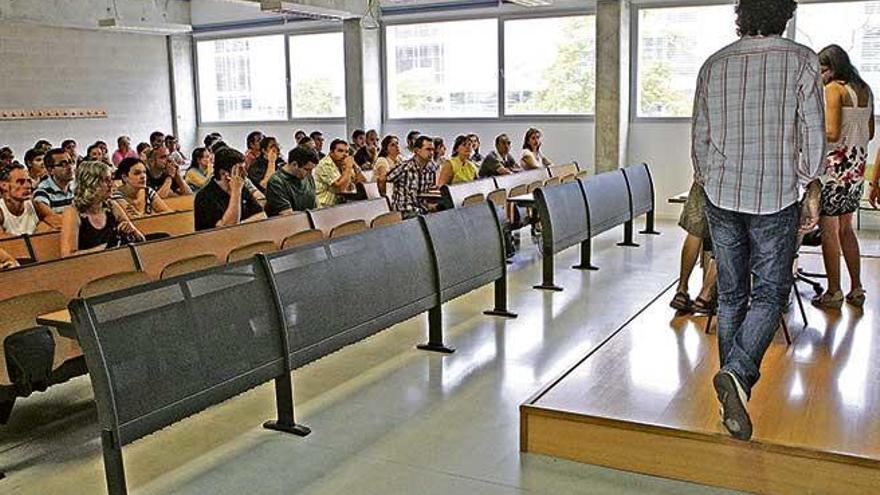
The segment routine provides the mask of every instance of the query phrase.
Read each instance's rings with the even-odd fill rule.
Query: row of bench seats
[[[132,220],[142,233],[146,234],[165,233],[169,235],[178,235],[194,231],[193,210],[194,195],[166,198],[166,203],[175,211]],[[21,262],[41,262],[53,260],[60,258],[60,231],[51,231],[36,234],[11,237],[0,239],[0,248]]]
[[[553,185],[588,175],[587,169],[581,170],[576,161],[572,163],[531,170],[518,173],[492,177],[464,183],[445,185],[440,189],[446,207],[455,208],[477,200],[488,199],[493,192],[500,191],[506,192],[493,195],[493,201],[497,206],[505,208],[506,198],[530,193],[539,187],[546,185]]]
[[[633,219],[646,214],[646,227],[642,234],[659,234],[654,228],[654,192],[652,179],[648,165],[643,163],[579,179],[574,182],[539,188],[535,192],[535,205],[540,220],[542,247],[542,282],[534,288],[559,291],[563,289],[554,283],[554,255],[572,246],[580,244],[580,263],[572,268],[588,270],[598,270],[591,262],[591,239],[619,225],[624,225],[624,239],[618,246],[638,247],[633,241]]]
[[[38,326],[35,319],[40,315],[63,309],[70,300],[79,296],[95,294],[249,257],[258,252],[269,252],[303,243],[353,233],[371,226],[399,222],[400,214],[390,211],[385,198],[379,200],[365,201],[223,228],[191,233],[94,253],[24,266],[0,272],[0,343],[0,424],[5,424],[17,398],[84,373],[80,348],[73,340],[60,336],[56,330]],[[15,350],[24,347],[31,349],[36,339],[40,341],[41,356],[28,362],[16,357]],[[34,362],[43,363],[35,369]],[[149,220],[159,221],[158,215]],[[192,214],[181,212],[170,215]]]
[[[265,382],[275,380],[277,418],[264,424],[266,428],[302,435],[310,430],[295,421],[291,371],[407,319],[428,312],[428,342],[418,348],[442,352],[452,352],[442,337],[441,304],[489,283],[495,283],[495,308],[489,314],[516,317],[506,309],[506,273],[501,226],[493,206],[486,203],[416,218],[340,238],[333,238],[107,294],[73,300],[70,309],[89,368],[99,414],[108,491],[113,494],[126,493],[122,446]]]

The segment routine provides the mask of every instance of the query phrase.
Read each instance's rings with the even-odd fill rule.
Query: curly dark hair
[[[742,36],[757,36],[780,35],[784,33],[787,24],[797,8],[797,2],[793,0],[739,0],[735,8],[737,29],[737,35]]]

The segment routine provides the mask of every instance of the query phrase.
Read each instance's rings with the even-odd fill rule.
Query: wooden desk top
[[[512,197],[508,197],[507,200],[509,203],[522,204],[529,204],[534,203],[535,199],[533,193],[528,193],[526,194],[520,195]]]
[[[75,339],[77,338],[74,326],[73,327],[71,316],[67,309],[65,309],[37,316],[36,321],[39,325],[44,325],[56,328],[61,335],[70,338]]]

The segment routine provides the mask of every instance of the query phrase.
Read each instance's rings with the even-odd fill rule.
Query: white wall
[[[212,132],[219,132],[223,137],[225,142],[230,146],[245,153],[246,147],[246,137],[252,130],[261,130],[265,135],[276,137],[281,145],[283,156],[286,160],[287,152],[294,147],[293,133],[298,129],[302,129],[308,134],[315,130],[321,131],[325,139],[324,151],[326,152],[330,142],[337,137],[345,138],[345,126],[344,122],[336,123],[324,123],[320,124],[308,123],[288,123],[263,123],[232,125],[228,124],[216,125],[205,124],[198,128],[198,145],[201,146],[206,135]]]
[[[157,129],[171,131],[170,85],[166,43],[164,37],[0,22],[0,59],[5,70],[0,87],[0,107],[7,109],[23,109],[57,107],[98,107],[107,109],[108,117],[103,119],[0,121],[0,143],[11,146],[20,162],[25,152],[40,138],[46,138],[57,146],[65,138],[76,138],[84,155],[86,146],[99,139],[105,140],[112,149],[119,134],[129,134],[135,143],[148,140],[149,133]]]
[[[690,154],[690,140],[691,126],[689,122],[681,121],[672,121],[668,122],[635,122],[630,124],[627,163],[647,162],[650,166],[655,188],[655,196],[658,216],[668,218],[677,218],[681,210],[680,205],[668,203],[667,199],[689,189],[693,175]]]

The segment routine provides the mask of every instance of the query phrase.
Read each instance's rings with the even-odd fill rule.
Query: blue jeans
[[[759,372],[762,359],[776,332],[793,283],[792,267],[796,250],[799,207],[794,204],[774,214],[756,215],[722,209],[714,205],[707,199],[705,203],[718,271],[717,286],[718,291],[717,329],[721,369],[735,374],[748,395],[760,376]]]

